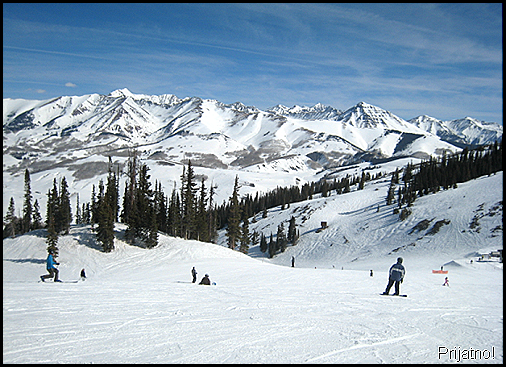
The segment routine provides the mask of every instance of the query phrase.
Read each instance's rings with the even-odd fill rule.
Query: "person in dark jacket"
[[[59,263],[55,261],[56,254],[55,251],[50,251],[46,260],[46,268],[49,273],[49,274],[44,275],[40,276],[41,279],[44,283],[45,279],[54,278],[54,282],[62,282],[58,278],[59,271],[58,270],[55,266],[55,265],[59,265]]]
[[[193,267],[191,272],[193,277],[192,283],[196,283],[197,277],[197,272],[195,268],[196,267]]]
[[[395,282],[395,291],[394,295],[400,295],[400,285],[403,281],[405,273],[405,269],[402,264],[403,260],[402,257],[399,257],[396,264],[392,265],[389,271],[389,281],[385,291],[383,294],[388,295],[391,288]]]
[[[86,278],[85,269],[83,268],[80,273],[81,280],[83,280],[83,282]]]
[[[211,285],[210,278],[209,280],[209,276],[208,274],[204,274],[206,275],[204,276],[199,284],[200,285]]]

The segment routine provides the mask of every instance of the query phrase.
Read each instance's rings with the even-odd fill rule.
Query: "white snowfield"
[[[304,223],[297,217],[301,235],[299,243],[272,259],[267,259],[254,246],[248,256],[221,246],[159,235],[159,246],[150,250],[128,245],[121,240],[125,226],[118,225],[114,252],[106,254],[99,251],[89,226],[73,226],[70,234],[59,239],[60,280],[78,281],[81,268],[86,268],[87,280],[74,283],[39,283],[39,276],[45,274],[46,243],[44,229],[3,241],[3,363],[361,363],[503,363],[503,266],[496,257],[479,261],[479,255],[502,248],[502,177],[501,173],[460,184],[458,188],[419,198],[414,204],[412,215],[402,222],[384,205],[387,183],[370,184],[364,191],[312,200],[313,213],[304,212],[308,219]],[[400,290],[407,298],[380,295],[387,285],[388,271],[399,255],[403,257],[407,274]],[[424,218],[449,219],[451,223],[442,227],[436,235],[408,232]],[[268,218],[259,220],[253,227],[277,228],[283,212],[278,208],[269,211]],[[215,285],[207,286],[190,283],[192,266],[198,271],[197,284],[207,272]],[[330,227],[318,233],[309,229],[325,218]],[[306,203],[291,204],[285,215],[302,212]],[[469,225],[479,213],[480,231],[471,230]],[[443,265],[448,274],[432,274]],[[442,286],[446,275],[449,279],[450,287]],[[291,268],[291,256],[295,256],[295,267]]]

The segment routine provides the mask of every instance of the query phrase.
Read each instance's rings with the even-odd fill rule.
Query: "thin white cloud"
[[[71,82],[68,82],[64,85],[67,87],[77,87],[77,85]]]

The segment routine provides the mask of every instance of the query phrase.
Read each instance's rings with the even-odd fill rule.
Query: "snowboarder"
[[[44,282],[46,278],[47,279],[55,277],[54,278],[54,282],[62,282],[58,278],[59,271],[58,270],[55,266],[55,265],[59,265],[59,263],[55,261],[56,253],[54,250],[51,250],[48,255],[47,259],[46,260],[46,268],[49,273],[49,274],[44,275],[40,276],[42,282]]]
[[[388,295],[391,288],[395,282],[395,291],[394,295],[400,295],[400,285],[403,281],[405,273],[405,269],[403,265],[402,266],[403,258],[399,257],[396,264],[392,265],[389,271],[389,281],[385,291],[382,295]]]
[[[295,259],[293,255],[291,259],[291,263],[292,265],[290,266],[294,267],[295,261]]]
[[[197,272],[195,268],[196,267],[193,267],[191,273],[192,273],[192,277],[193,277],[192,283],[196,283],[197,277]]]
[[[444,281],[443,286],[449,286],[449,282],[448,277],[445,277],[445,283]]]
[[[209,276],[208,274],[204,274],[206,275],[204,276],[199,284],[200,285],[211,285],[211,280],[210,282]]]
[[[83,280],[83,282],[86,278],[85,269],[83,268],[80,273],[81,280]]]

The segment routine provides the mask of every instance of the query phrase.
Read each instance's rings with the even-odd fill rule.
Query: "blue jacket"
[[[393,264],[389,271],[389,275],[391,280],[397,281],[401,281],[404,277],[405,271],[405,269],[403,265],[399,263]]]
[[[53,265],[57,265],[60,263],[57,263],[54,259],[52,254],[49,254],[46,261],[46,268],[49,269],[55,268],[55,266]]]

